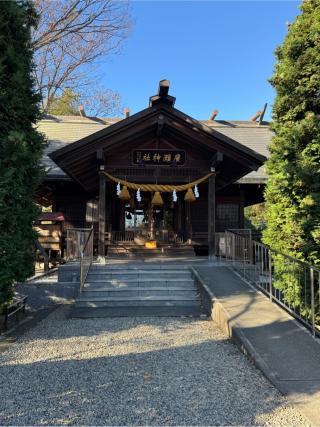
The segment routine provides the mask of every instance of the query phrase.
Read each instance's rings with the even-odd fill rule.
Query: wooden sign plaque
[[[143,166],[147,165],[158,166],[181,166],[185,164],[186,159],[186,155],[185,151],[181,150],[150,149],[148,150],[134,150],[132,154],[133,158],[133,164]]]

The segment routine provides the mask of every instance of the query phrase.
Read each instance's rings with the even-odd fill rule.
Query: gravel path
[[[287,405],[284,399],[268,382],[262,375],[210,321],[185,319],[142,318],[96,319],[67,319],[65,309],[61,307],[27,333],[0,356],[0,425],[7,425],[282,425],[308,425],[307,421],[293,408]]]

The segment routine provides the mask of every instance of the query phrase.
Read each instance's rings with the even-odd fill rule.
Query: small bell
[[[151,202],[152,205],[162,206],[163,204],[163,200],[159,191],[156,191],[154,194],[154,195]]]
[[[184,199],[185,201],[190,203],[196,201],[196,199],[192,190],[192,188],[188,188],[188,189],[185,195]]]
[[[125,200],[130,200],[130,194],[127,188],[127,186],[123,186],[123,187],[119,195],[119,198],[122,200],[127,201]]]

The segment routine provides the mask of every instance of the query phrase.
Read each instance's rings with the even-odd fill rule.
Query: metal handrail
[[[84,238],[86,233],[90,234],[91,228],[69,228],[65,231],[67,231],[66,246],[66,261],[72,261],[79,260],[80,256],[80,252],[81,242]]]
[[[73,261],[79,262],[79,266],[80,270],[79,274],[80,288],[80,292],[82,291],[89,269],[92,264],[93,258],[93,246],[94,232],[93,227],[89,228],[73,228],[67,229],[67,255],[66,257],[68,262]]]
[[[88,236],[84,244],[82,249],[80,249],[80,293],[82,292],[87,276],[89,270],[93,260],[93,228],[91,228]],[[89,258],[89,262],[86,266],[85,261],[85,255],[87,254]]]
[[[275,302],[291,314],[309,329],[311,330],[313,336],[320,335],[320,269],[309,263],[295,258],[255,241],[240,235],[233,231],[226,230],[225,235],[225,245],[224,256],[226,261],[244,278],[268,296],[271,302]]]
[[[46,274],[49,270],[49,257],[47,253],[39,241],[38,238],[35,238],[34,240],[36,248],[37,248],[43,257],[44,259],[44,271]]]
[[[289,255],[277,250],[273,249],[268,246],[263,244],[260,242],[253,240],[252,239],[252,243],[253,243],[260,246],[270,250],[273,252],[285,257],[295,262],[308,267],[317,270],[320,274],[320,266],[319,268],[310,263],[298,259],[293,257],[294,256]],[[229,229],[225,231],[227,232],[227,233],[239,235],[239,237],[247,240],[250,240],[245,237],[241,235],[240,235],[234,231]]]

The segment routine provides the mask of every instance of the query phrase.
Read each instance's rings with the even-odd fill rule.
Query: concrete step
[[[183,289],[189,290],[190,289],[194,289],[194,283],[192,279],[186,279],[180,280],[176,279],[172,280],[143,279],[138,280],[134,279],[120,280],[118,279],[114,279],[110,280],[103,280],[87,281],[85,285],[85,289],[120,289],[143,288],[162,288],[166,289],[174,287],[180,290]]]
[[[73,306],[70,313],[70,317],[75,318],[95,318],[118,317],[199,317],[207,313],[199,306],[173,306],[143,307],[97,307],[93,308],[77,307]]]
[[[145,316],[176,316],[199,315],[201,311],[200,298],[189,269],[178,265],[172,265],[168,268],[153,263],[147,264],[132,263],[129,267],[117,266],[91,266],[84,289],[74,305],[72,312],[72,317]]]
[[[93,263],[90,269],[90,272],[112,270],[119,270],[124,271],[133,270],[148,271],[152,270],[161,271],[165,270],[166,271],[170,270],[170,271],[174,270],[179,271],[185,271],[185,270],[189,271],[189,267],[188,264],[183,264],[175,262],[169,263],[160,264],[157,262],[153,262],[147,263],[137,261],[133,261],[125,264],[121,263],[117,264],[108,264],[104,265]]]
[[[193,296],[191,297],[183,297],[171,296],[165,295],[167,296],[156,296],[144,297],[140,296],[136,297],[110,297],[107,299],[103,300],[99,298],[79,299],[76,301],[75,306],[78,307],[94,308],[95,307],[143,307],[150,306],[154,307],[171,306],[171,307],[178,306],[199,306],[199,298]]]
[[[149,278],[145,276],[143,277],[136,277],[122,278],[118,277],[112,278],[106,278],[102,276],[96,277],[92,277],[87,279],[86,284],[91,285],[106,283],[108,285],[119,286],[117,285],[140,286],[148,286],[150,283],[150,286],[179,286],[188,285],[193,286],[194,284],[192,277],[176,278],[172,279],[168,277],[159,278],[155,277]]]
[[[107,274],[122,275],[127,274],[131,275],[138,274],[142,274],[140,275],[146,274],[149,276],[162,274],[163,275],[174,277],[176,276],[178,277],[180,276],[191,275],[190,271],[186,269],[177,270],[173,269],[169,270],[157,269],[153,268],[148,270],[146,269],[110,269],[109,270],[107,266],[105,269],[90,269],[88,274]]]
[[[193,285],[193,279],[189,277],[183,278],[178,278],[172,279],[168,278],[150,278],[146,277],[114,278],[106,278],[102,276],[97,277],[91,277],[87,279],[86,284],[89,286],[99,285],[104,284],[117,286],[117,285],[140,286],[167,286],[175,284],[178,286],[183,285]]]
[[[122,281],[127,280],[134,279],[138,281],[143,280],[155,279],[160,280],[169,280],[171,281],[176,280],[178,281],[191,279],[191,273],[187,270],[183,270],[179,272],[173,270],[169,271],[161,270],[152,270],[148,271],[136,270],[127,270],[123,271],[119,270],[108,271],[107,269],[104,271],[89,271],[87,278],[87,282],[94,281],[108,280],[117,279]]]
[[[108,259],[127,259],[131,260],[148,259],[153,259],[151,258],[160,259],[168,259],[173,257],[176,258],[181,258],[188,257],[195,258],[195,252],[192,250],[167,250],[163,251],[159,250],[140,250],[136,250],[124,251],[108,251],[107,256]]]
[[[96,298],[109,299],[109,297],[120,296],[124,298],[129,297],[151,297],[166,296],[170,297],[172,296],[176,296],[180,298],[189,297],[197,297],[197,293],[196,289],[191,289],[167,288],[138,288],[134,288],[106,289],[105,288],[99,289],[87,289],[83,290],[80,300],[87,299],[94,299]]]

